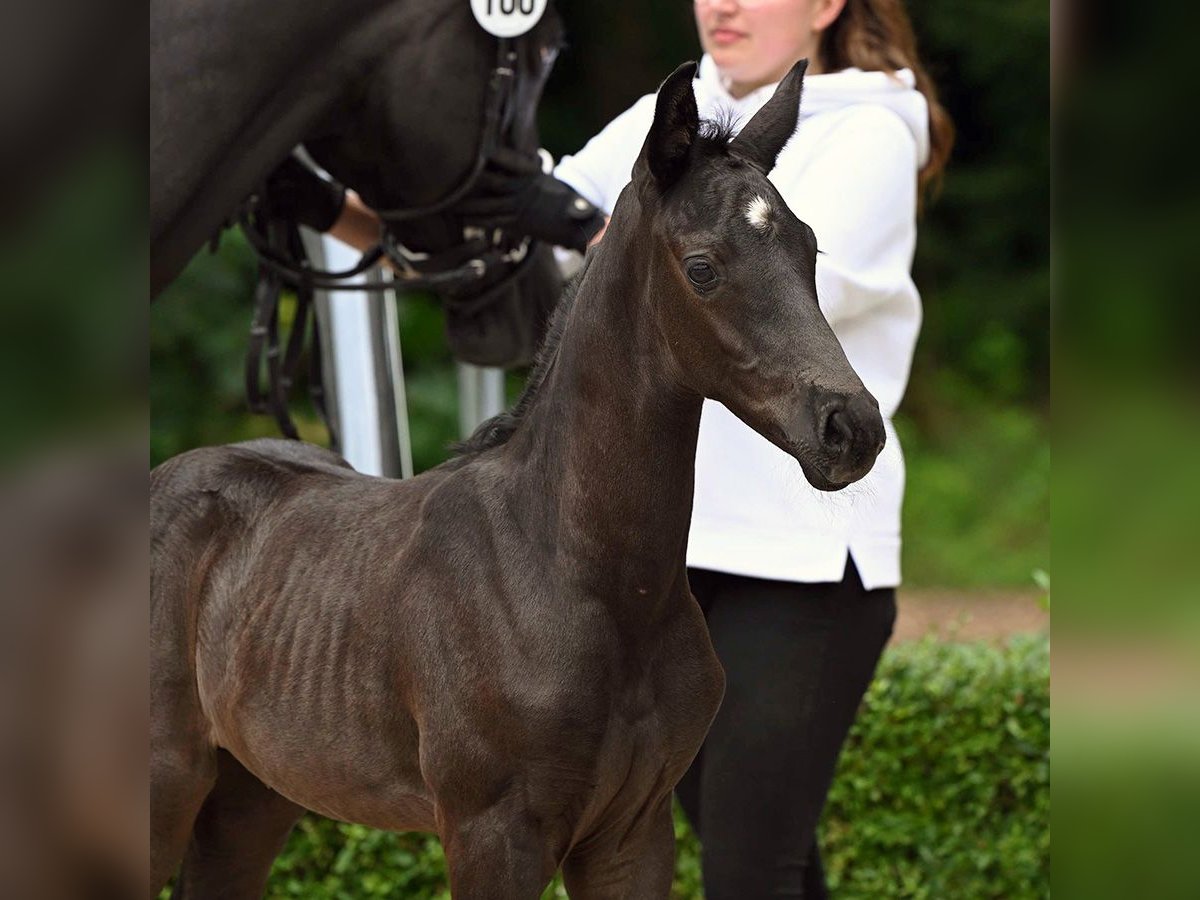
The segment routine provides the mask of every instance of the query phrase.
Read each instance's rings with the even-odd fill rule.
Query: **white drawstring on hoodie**
[[[848,555],[852,555],[866,589],[900,584],[900,512],[904,487],[904,461],[890,420],[902,399],[921,322],[920,298],[910,274],[916,236],[917,173],[929,154],[928,109],[909,69],[889,74],[851,69],[805,77],[798,129],[769,177],[797,216],[813,228],[818,241],[817,284],[819,302],[859,376],[879,401],[888,433],[887,446],[866,478],[835,495],[808,487],[796,461],[750,429],[719,403],[705,400],[697,449],[695,499],[688,551],[689,566],[777,580],[816,582],[841,581]],[[627,182],[653,118],[655,96],[644,96],[596,135],[578,154],[562,158],[554,174],[609,214]],[[772,95],[776,85],[767,85],[736,99],[725,90],[713,60],[703,57],[695,87],[700,116],[712,118],[729,109],[744,124]]]

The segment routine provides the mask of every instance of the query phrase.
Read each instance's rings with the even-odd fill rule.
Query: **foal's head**
[[[721,402],[759,433],[796,458],[810,484],[824,490],[837,490],[865,476],[884,444],[884,429],[877,402],[856,375],[818,305],[815,281],[817,242],[812,230],[794,215],[766,176],[796,127],[805,60],[793,68],[771,99],[732,141],[720,128],[701,127],[691,83],[696,65],[683,65],[666,80],[659,91],[654,121],[635,168],[631,187],[641,206],[639,237],[652,255],[650,298],[665,352],[683,386]]]

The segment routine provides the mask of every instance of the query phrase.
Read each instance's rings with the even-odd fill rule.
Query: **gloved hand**
[[[320,232],[328,231],[335,223],[342,212],[345,202],[345,188],[338,182],[325,180],[290,154],[270,175],[267,182],[267,202],[273,214],[310,227]]]
[[[532,237],[556,245],[584,252],[591,237],[604,226],[604,217],[598,209],[563,182],[542,171],[540,158],[534,154],[524,154],[508,148],[499,148],[488,162],[471,193],[454,208],[463,216],[465,224],[489,229],[501,228],[515,235]]]

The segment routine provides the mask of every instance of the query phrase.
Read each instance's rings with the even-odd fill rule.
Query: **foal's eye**
[[[711,287],[717,278],[716,271],[709,262],[702,260],[692,260],[687,265],[686,270],[688,277],[692,284],[699,288]]]

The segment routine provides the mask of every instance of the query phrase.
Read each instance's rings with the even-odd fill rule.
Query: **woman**
[[[695,15],[704,55],[695,87],[701,116],[720,117],[724,108],[747,122],[798,58],[809,58],[798,130],[769,176],[798,217],[811,225],[818,239],[818,299],[854,367],[880,404],[889,432],[887,446],[865,481],[833,496],[807,487],[792,460],[715,402],[705,401],[697,456],[695,501],[688,553],[690,578],[727,676],[727,694],[703,748],[677,792],[702,842],[706,898],[827,897],[814,833],[843,743],[893,625],[900,572],[900,512],[904,479],[902,455],[890,422],[905,388],[921,317],[919,296],[910,276],[919,192],[939,174],[949,153],[953,130],[915,53],[913,32],[899,0],[695,0]],[[607,213],[627,181],[652,119],[655,98],[649,94],[614,120],[577,154],[563,159],[554,174]]]

